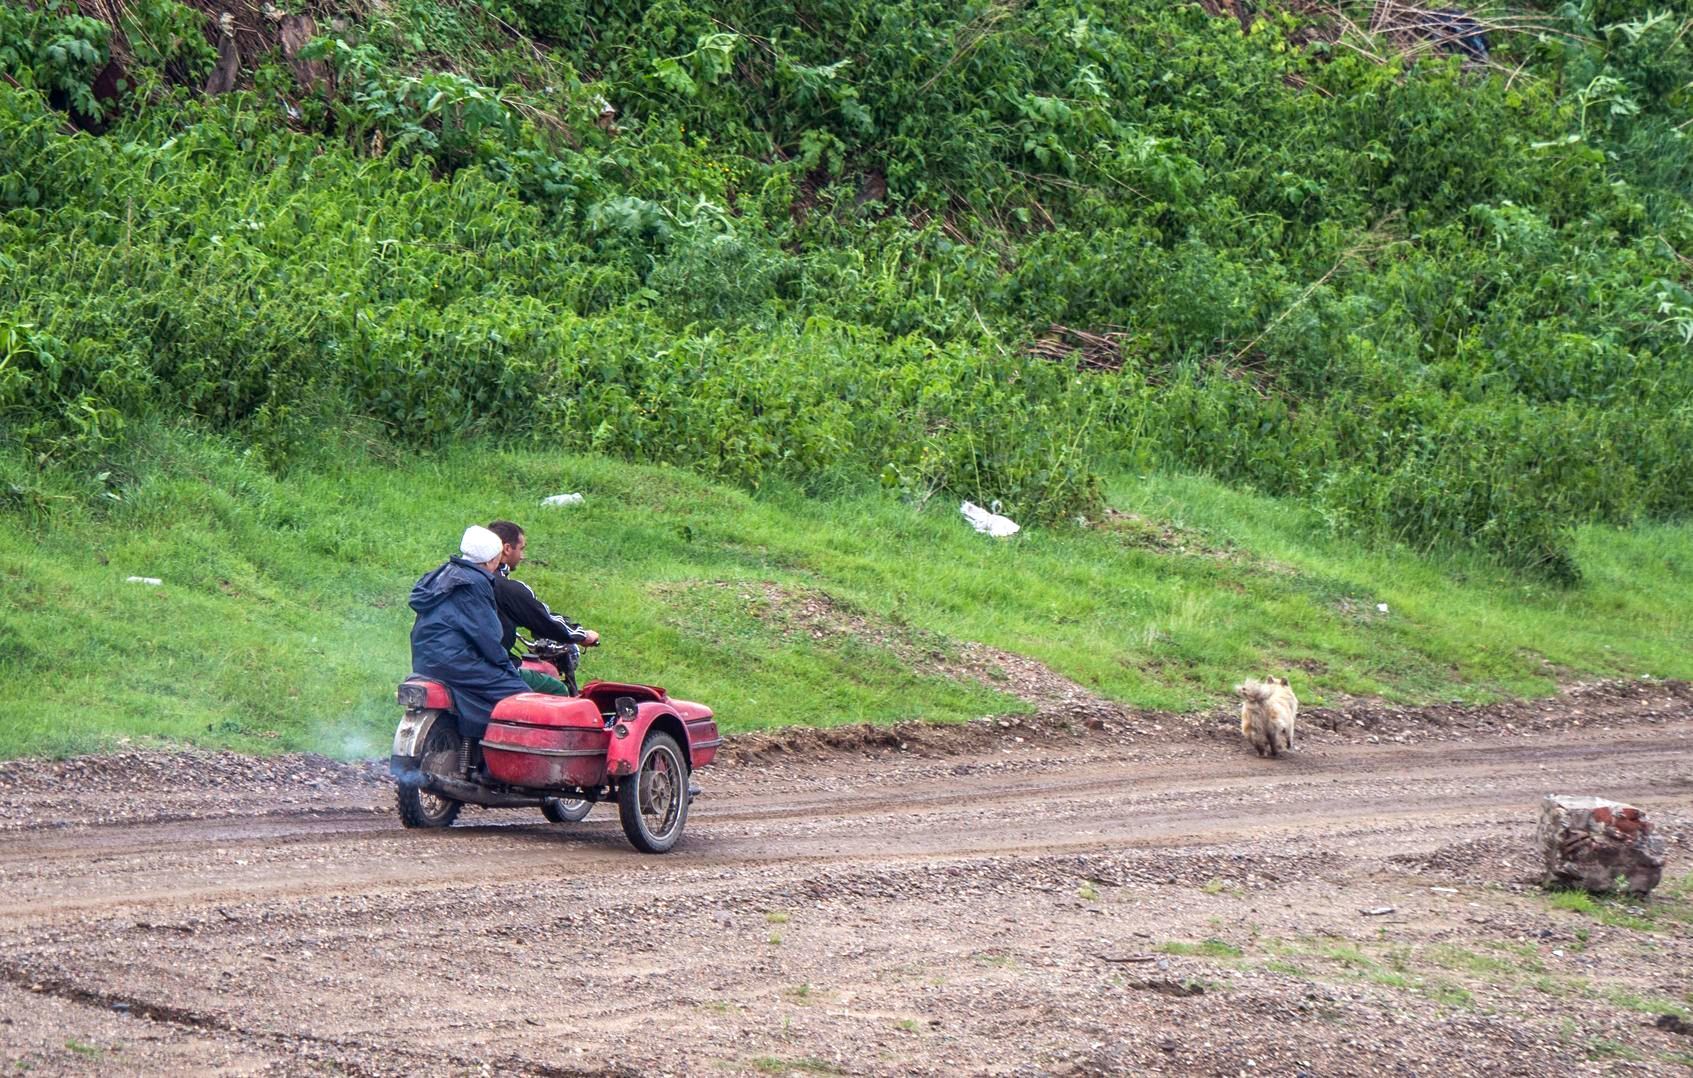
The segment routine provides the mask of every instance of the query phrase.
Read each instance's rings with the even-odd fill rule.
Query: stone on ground
[[[1639,897],[1648,894],[1661,878],[1666,845],[1639,808],[1593,796],[1546,795],[1542,804],[1538,836],[1545,867],[1544,885],[1550,887],[1574,887],[1601,894],[1621,889]]]

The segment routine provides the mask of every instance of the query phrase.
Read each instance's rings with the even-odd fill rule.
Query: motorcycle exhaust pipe
[[[537,807],[542,803],[541,798],[496,792],[474,784],[429,773],[421,784],[423,789],[442,796],[465,802],[493,808]]]

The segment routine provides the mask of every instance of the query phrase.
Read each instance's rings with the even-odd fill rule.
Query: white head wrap
[[[460,549],[467,559],[478,564],[484,564],[499,557],[503,550],[504,544],[498,535],[489,529],[474,524],[464,531]]]

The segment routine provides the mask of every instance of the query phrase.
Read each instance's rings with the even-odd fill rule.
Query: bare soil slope
[[[1476,709],[1349,708],[1302,717],[1304,742],[1290,760],[1260,761],[1240,741],[1227,714],[1183,718],[1088,709],[965,726],[743,739],[726,766],[705,771],[684,846],[659,859],[632,852],[606,806],[579,825],[552,826],[524,813],[471,810],[447,833],[404,832],[380,767],[301,758],[137,754],[0,767],[0,1066],[37,1073],[1002,1073],[1682,1073],[1693,1059],[1693,1039],[1654,1024],[1661,1013],[1687,1015],[1693,932],[1688,859],[1693,783],[1693,698],[1685,685],[1590,686],[1554,701]],[[1560,908],[1533,885],[1532,835],[1538,796],[1551,790],[1608,794],[1646,806],[1672,838],[1666,886],[1644,907]]]

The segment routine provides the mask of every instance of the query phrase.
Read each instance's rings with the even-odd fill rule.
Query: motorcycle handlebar
[[[532,640],[518,633],[515,643],[527,652],[542,657],[554,654],[561,654],[571,647],[597,647],[601,642],[601,637],[595,632],[593,640],[586,640],[579,643],[565,643],[547,639]]]

